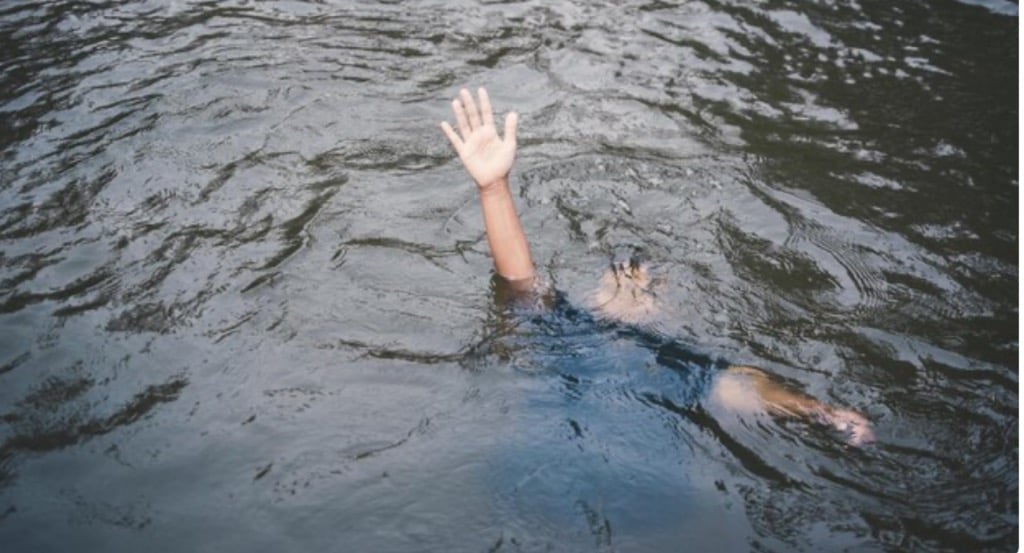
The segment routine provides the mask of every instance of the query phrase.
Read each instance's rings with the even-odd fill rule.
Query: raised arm
[[[508,177],[515,157],[517,113],[508,113],[504,123],[504,137],[499,137],[496,129],[490,100],[484,88],[478,88],[479,107],[468,89],[461,89],[459,97],[452,101],[458,132],[447,122],[442,122],[441,127],[478,188],[488,241],[496,270],[503,278],[514,282],[531,280],[534,276],[534,267],[527,242],[517,214],[509,186]]]

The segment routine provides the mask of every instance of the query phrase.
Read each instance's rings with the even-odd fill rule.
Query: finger
[[[463,144],[462,140],[450,125],[448,122],[441,122],[441,128],[451,143],[456,152],[460,152]]]
[[[473,97],[467,89],[463,88],[460,92],[460,95],[462,102],[465,106],[469,121],[469,125],[471,129],[475,129],[481,126],[480,115]]]
[[[509,142],[514,146],[516,143],[516,137],[518,116],[516,112],[511,112],[506,115],[505,122],[505,130],[503,138],[504,141]]]
[[[489,96],[485,88],[481,87],[478,90],[478,94],[480,102],[480,109],[482,117],[482,123],[485,125],[494,125],[493,111]]]
[[[465,109],[459,99],[455,99],[452,103],[452,107],[460,133],[463,138],[468,137],[471,131],[469,124],[467,121]]]

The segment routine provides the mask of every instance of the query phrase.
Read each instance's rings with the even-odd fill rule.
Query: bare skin
[[[510,112],[505,119],[503,138],[498,136],[490,100],[485,89],[479,88],[478,103],[467,89],[462,89],[452,105],[458,131],[445,121],[440,126],[478,188],[488,241],[497,272],[519,290],[532,287],[536,274],[526,238],[519,220],[509,188],[508,177],[515,159],[517,115]],[[773,416],[803,418],[829,425],[845,435],[848,442],[860,446],[874,440],[870,422],[862,415],[854,411],[829,406],[805,394],[786,388],[761,370],[746,366],[732,366],[715,377],[709,400],[739,414],[769,413]],[[632,324],[643,323],[659,311],[647,265],[633,260],[619,260],[603,274],[589,302],[599,316]]]
[[[659,311],[653,281],[645,263],[632,259],[613,261],[611,267],[602,274],[598,286],[588,297],[588,306],[597,312],[601,317],[632,324],[650,321]]]
[[[515,157],[517,116],[514,112],[506,115],[504,139],[498,136],[489,97],[485,89],[479,88],[479,107],[467,89],[462,89],[459,97],[451,102],[458,128],[458,133],[445,121],[440,126],[478,187],[488,240],[497,272],[507,280],[524,285],[534,278],[535,272],[527,241],[522,229],[509,188],[508,177]]]
[[[852,410],[837,408],[823,403],[805,394],[785,387],[760,369],[747,366],[733,366],[717,376],[711,391],[711,400],[720,406],[743,415],[755,415],[763,411],[775,417],[802,418],[830,426],[844,436],[848,443],[858,446],[873,442],[875,438],[869,421],[862,415]]]

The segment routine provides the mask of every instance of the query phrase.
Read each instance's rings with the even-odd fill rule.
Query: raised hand
[[[517,114],[513,112],[508,114],[505,119],[504,138],[499,137],[495,126],[491,103],[486,90],[482,87],[478,89],[479,109],[468,89],[460,90],[460,97],[453,100],[452,107],[458,127],[458,133],[446,122],[441,122],[441,128],[450,141],[466,169],[482,192],[501,182],[506,182],[515,157]]]

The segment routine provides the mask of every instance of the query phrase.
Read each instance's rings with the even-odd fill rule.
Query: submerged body
[[[860,445],[874,440],[868,419],[853,411],[835,408],[781,384],[763,371],[749,366],[731,366],[706,356],[693,354],[676,342],[637,330],[636,326],[658,312],[654,282],[645,264],[634,256],[613,259],[610,268],[599,278],[599,286],[588,301],[596,317],[571,307],[560,294],[550,292],[539,283],[527,242],[509,189],[508,176],[515,158],[517,114],[506,115],[504,138],[498,136],[489,97],[482,87],[478,91],[479,104],[465,88],[451,104],[459,132],[445,122],[440,125],[478,187],[488,240],[497,273],[506,283],[499,287],[499,297],[510,297],[514,313],[526,306],[548,312],[526,316],[541,323],[539,335],[567,339],[582,327],[585,336],[594,338],[599,345],[620,335],[619,330],[609,335],[599,321],[613,322],[612,329],[633,329],[626,333],[637,343],[655,354],[655,359],[682,359],[701,360],[681,371],[670,362],[667,367],[678,373],[707,373],[707,377],[695,380],[707,385],[686,385],[683,389],[702,392],[689,396],[703,396],[716,405],[742,415],[768,414],[773,416],[798,417],[828,425],[842,432],[850,444]],[[554,351],[579,344],[559,344],[556,339]],[[660,355],[664,350],[676,352],[675,357]],[[540,351],[553,348],[541,342]],[[598,347],[602,355],[616,356]]]
[[[734,429],[720,414],[733,413],[743,417],[785,417],[811,424],[798,424],[799,431],[818,435],[813,440],[828,440],[835,427],[823,416],[809,416],[820,403],[756,369],[736,366],[695,346],[650,330],[642,323],[624,323],[599,308],[576,305],[562,293],[539,285],[527,291],[495,276],[495,319],[487,327],[494,330],[465,361],[467,368],[496,384],[483,393],[499,396],[501,436],[494,451],[487,452],[483,484],[498,511],[516,513],[508,519],[523,520],[532,531],[576,541],[590,533],[598,543],[610,543],[612,530],[631,538],[642,537],[643,543],[631,543],[627,550],[668,550],[714,536],[714,543],[696,550],[744,550],[746,544],[725,545],[734,529],[745,524],[740,512],[735,520],[723,519],[729,497],[719,486],[722,467],[701,464],[699,451]],[[725,446],[740,449],[773,444],[768,434],[764,440],[742,440]],[[847,432],[844,437],[852,443],[863,443],[865,436]],[[640,292],[620,283],[615,289],[629,296]],[[760,420],[749,428],[765,429]]]
[[[663,550],[685,538],[686,533],[708,530],[694,527],[702,512],[721,512],[721,493],[714,488],[714,478],[697,475],[691,443],[701,439],[700,426],[687,419],[708,398],[715,376],[724,370],[725,364],[635,326],[602,319],[594,311],[572,304],[563,293],[547,290],[542,295],[524,294],[499,278],[495,278],[496,320],[490,327],[498,329],[466,361],[470,370],[496,376],[499,383],[516,383],[493,393],[502,394],[502,436],[495,450],[489,451],[482,486],[489,491],[497,510],[510,512],[539,534],[563,536],[566,542],[581,542],[589,533],[599,543],[611,542],[611,532],[651,541],[635,545],[637,550]]]

